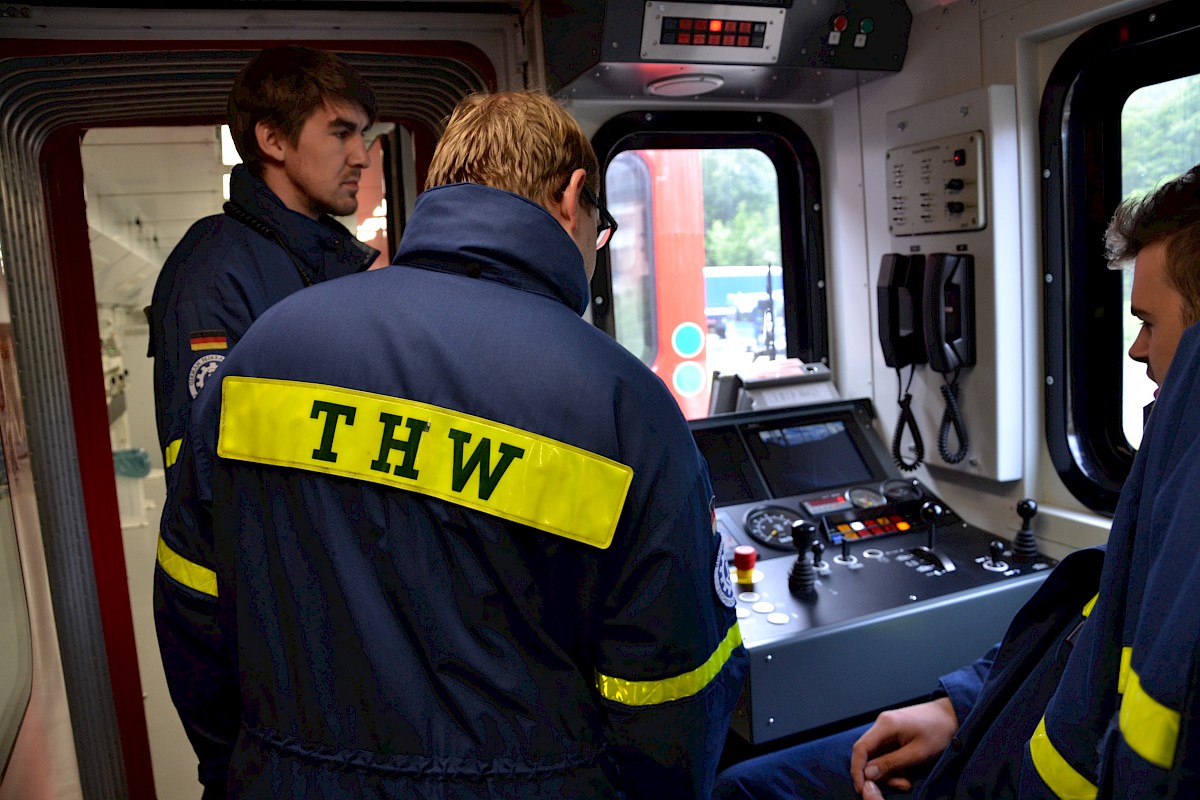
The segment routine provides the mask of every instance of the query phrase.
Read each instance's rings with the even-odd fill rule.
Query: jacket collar
[[[574,242],[546,209],[531,200],[506,191],[478,184],[458,183],[427,190],[419,196],[393,263],[468,274],[555,299],[581,315],[588,309],[589,288],[581,254]]]
[[[230,182],[230,199],[278,231],[296,252],[321,275],[326,253],[334,252],[355,271],[368,268],[378,255],[378,251],[358,241],[356,237],[336,220],[326,215],[315,221],[308,217],[287,207],[264,181],[253,176],[244,164],[237,164],[232,170]]]

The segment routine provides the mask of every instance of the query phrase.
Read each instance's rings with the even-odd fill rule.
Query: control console
[[[800,733],[929,696],[939,676],[969,664],[999,641],[1013,616],[1056,562],[1040,555],[1030,526],[1037,507],[1030,499],[1017,504],[1022,528],[1012,542],[970,525],[920,481],[900,476],[872,426],[869,400],[855,400],[692,421],[693,433],[712,474],[717,503],[715,523],[730,556],[740,629],[751,660],[750,675],[734,720],[734,730],[753,745]],[[816,682],[820,692],[800,690]]]

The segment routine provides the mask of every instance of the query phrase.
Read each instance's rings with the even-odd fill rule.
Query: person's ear
[[[255,136],[259,151],[262,157],[279,162],[284,161],[285,151],[283,137],[277,132],[275,128],[265,121],[258,121],[255,126]]]
[[[584,211],[581,206],[583,188],[586,177],[586,171],[582,169],[576,169],[572,174],[562,195],[561,199],[555,202],[554,214],[569,234],[574,235],[578,228]]]

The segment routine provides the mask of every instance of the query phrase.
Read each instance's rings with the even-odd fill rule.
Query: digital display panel
[[[750,457],[735,429],[731,428],[718,428],[693,432],[698,447],[707,462],[718,506],[762,500],[767,498],[767,493],[753,468]]]
[[[772,493],[777,497],[801,495],[836,486],[846,486],[873,480],[872,471],[860,453],[844,421],[832,420],[786,427],[756,429],[747,433],[747,441]]]
[[[762,21],[681,17],[663,16],[659,40],[663,45],[698,45],[749,48],[763,48],[765,43],[767,23]]]

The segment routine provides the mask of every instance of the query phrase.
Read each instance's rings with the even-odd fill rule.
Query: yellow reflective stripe
[[[1132,673],[1131,663],[1132,657],[1132,647],[1124,647],[1121,652],[1119,673],[1118,680],[1118,693],[1123,695],[1126,691],[1126,687],[1129,677]]]
[[[596,673],[596,685],[601,695],[608,700],[630,706],[644,706],[660,704],[692,696],[704,689],[721,671],[733,652],[742,642],[739,626],[735,622],[722,642],[704,664],[689,672],[670,678],[651,681],[631,681]]]
[[[182,439],[178,439],[169,443],[165,450],[164,459],[166,468],[171,467],[176,461],[182,445]]]
[[[1049,739],[1043,717],[1030,741],[1031,758],[1038,773],[1043,781],[1060,800],[1094,800],[1098,793],[1098,788],[1074,769],[1062,756]]]
[[[159,564],[168,575],[181,584],[204,594],[217,598],[217,584],[216,575],[213,570],[188,560],[170,548],[160,536],[157,549],[157,559]]]
[[[218,454],[222,457],[295,468],[358,479],[418,492],[600,548],[610,546],[634,472],[630,467],[583,449],[504,424],[423,403],[327,385],[231,376],[223,380]]]
[[[1119,726],[1126,742],[1137,754],[1150,763],[1163,769],[1168,769],[1172,767],[1180,724],[1180,713],[1164,705],[1145,692],[1141,685],[1139,676],[1131,668],[1119,714]]]
[[[1085,618],[1089,616],[1094,607],[1098,600],[1098,593],[1086,604],[1082,611],[1082,614]]]

